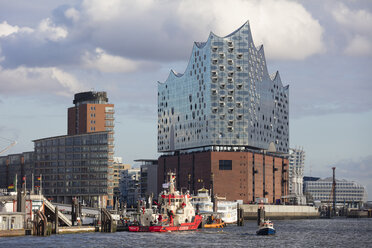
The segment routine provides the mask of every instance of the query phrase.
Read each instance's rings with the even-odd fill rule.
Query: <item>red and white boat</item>
[[[175,190],[175,177],[174,173],[168,173],[169,181],[163,185],[164,191],[159,196],[158,201],[158,208],[149,209],[143,208],[139,215],[139,226],[129,226],[129,231],[134,232],[166,232],[179,231],[196,230],[202,222],[202,217],[195,214],[195,210],[191,202],[191,197],[188,191],[184,194]]]

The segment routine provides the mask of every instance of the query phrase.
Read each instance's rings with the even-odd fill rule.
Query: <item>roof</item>
[[[64,135],[48,137],[39,139],[33,140],[33,142],[45,140],[58,138],[67,137],[73,137],[87,135],[102,134],[106,134],[110,132],[108,131],[102,131],[98,132],[95,132],[79,134],[71,135]]]

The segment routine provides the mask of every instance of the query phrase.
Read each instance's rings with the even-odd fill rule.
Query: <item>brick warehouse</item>
[[[177,176],[177,189],[189,189],[191,193],[195,192],[204,187],[210,189],[219,196],[226,196],[226,200],[243,200],[244,203],[254,202],[258,198],[267,198],[268,203],[275,203],[288,193],[288,159],[277,155],[267,154],[254,151],[235,152],[223,151],[207,151],[203,152],[195,152],[187,154],[181,154],[168,156],[166,155],[159,157],[158,178],[158,189],[160,190],[168,171],[176,172]],[[213,172],[213,190],[211,186],[212,182],[211,176]]]

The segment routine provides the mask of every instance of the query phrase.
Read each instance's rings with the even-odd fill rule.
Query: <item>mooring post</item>
[[[237,204],[237,226],[243,226],[244,218],[243,220],[243,215],[244,211],[243,210],[240,206],[240,204]]]
[[[58,234],[59,232],[59,228],[58,213],[58,206],[56,206],[55,209],[55,234]]]
[[[261,225],[262,222],[263,224],[265,217],[265,212],[263,207],[259,207],[258,209],[257,220],[257,224],[260,225]]]

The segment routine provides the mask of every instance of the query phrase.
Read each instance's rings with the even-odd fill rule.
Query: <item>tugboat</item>
[[[274,235],[276,232],[273,226],[273,223],[269,220],[265,220],[265,221],[261,223],[259,228],[256,233],[258,235]]]
[[[143,207],[139,215],[139,225],[133,226],[135,225],[129,226],[129,231],[134,232],[168,232],[177,231],[196,230],[200,225],[202,221],[202,216],[195,214],[195,210],[191,203],[191,197],[188,191],[184,194],[175,190],[175,173],[168,172],[169,179],[168,183],[163,184],[164,191],[159,196],[158,209],[147,209]]]

